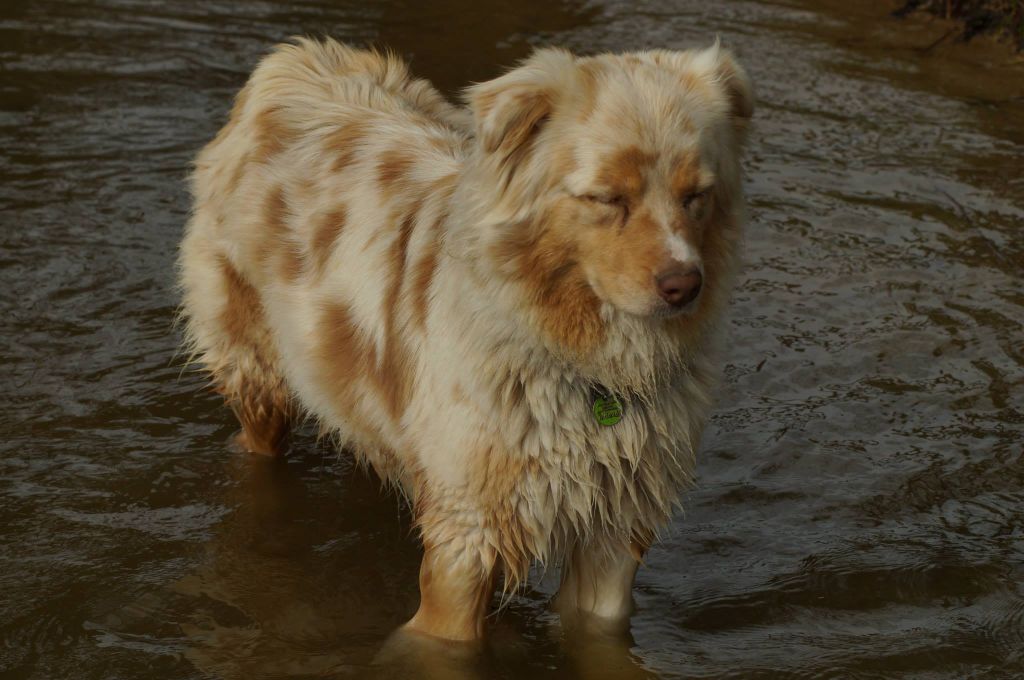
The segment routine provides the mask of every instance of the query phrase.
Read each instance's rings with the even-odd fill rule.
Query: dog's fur
[[[560,607],[612,618],[628,616],[631,584],[638,562],[693,476],[695,448],[709,410],[715,324],[729,294],[743,212],[738,155],[753,105],[748,79],[731,56],[717,46],[695,52],[652,51],[580,58],[558,49],[541,49],[507,75],[468,88],[465,109],[452,106],[395,58],[327,42],[297,40],[266,57],[238,96],[228,123],[199,156],[193,178],[195,209],[181,247],[180,265],[188,343],[242,422],[241,444],[252,451],[278,452],[295,417],[311,415],[344,446],[409,495],[425,548],[419,609],[409,627],[452,640],[479,637],[497,578],[515,587],[534,560],[565,563]],[[661,301],[654,279],[663,268],[679,261],[703,270],[701,295],[680,313]],[[624,406],[621,422],[602,427],[591,412],[596,389],[615,394]]]

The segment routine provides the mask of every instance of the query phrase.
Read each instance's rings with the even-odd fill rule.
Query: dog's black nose
[[[661,298],[674,307],[681,307],[693,301],[699,294],[702,284],[702,275],[698,269],[673,268],[662,273],[656,277],[657,288]]]

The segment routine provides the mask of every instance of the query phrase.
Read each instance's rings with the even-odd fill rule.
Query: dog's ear
[[[729,112],[735,130],[740,141],[745,139],[748,126],[754,110],[754,94],[750,80],[745,71],[739,64],[731,52],[721,47],[717,38],[713,46],[697,53],[691,63],[694,69],[703,74],[723,90],[729,102]]]
[[[754,108],[754,95],[751,83],[744,69],[740,66],[731,52],[721,47],[720,43],[717,39],[711,47],[701,50],[677,52],[658,50],[650,52],[648,58],[660,65],[671,68],[679,73],[685,80],[695,76],[703,79],[721,89],[728,107],[730,120],[739,140],[743,142]]]
[[[750,80],[745,71],[728,50],[722,49],[717,40],[715,45],[699,55],[698,59],[709,61],[709,72],[713,81],[724,90],[730,104],[730,114],[740,142],[745,139],[748,125],[754,111],[754,94]]]
[[[571,83],[575,58],[567,51],[553,48],[540,49],[513,70],[498,78],[472,86],[466,90],[464,97],[474,116],[477,141],[487,153],[499,152],[508,156],[531,139],[553,110],[556,98]]]

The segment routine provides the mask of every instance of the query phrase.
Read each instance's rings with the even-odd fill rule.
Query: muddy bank
[[[1024,3],[1019,0],[908,0],[892,13],[897,17],[902,18],[915,13],[927,13],[953,22],[941,39],[954,39],[965,43],[979,35],[989,35],[1009,44],[1018,52],[1024,49]]]

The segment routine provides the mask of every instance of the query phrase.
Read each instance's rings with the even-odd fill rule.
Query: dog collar
[[[597,422],[603,426],[613,426],[621,420],[623,411],[623,406],[621,400],[613,393],[602,385],[596,385],[591,388],[592,411]]]

